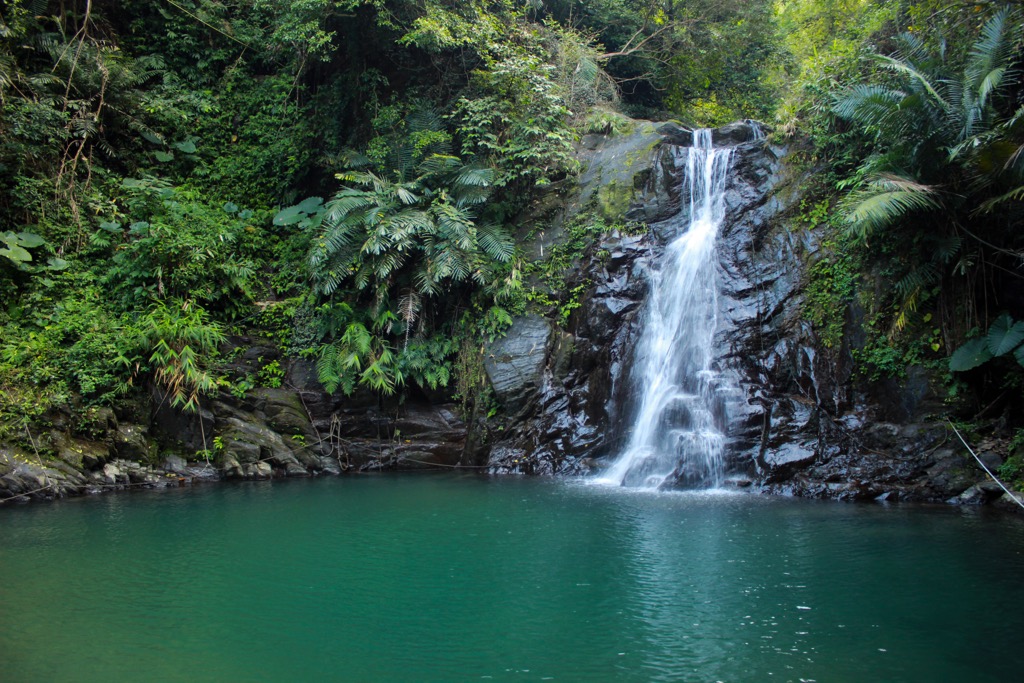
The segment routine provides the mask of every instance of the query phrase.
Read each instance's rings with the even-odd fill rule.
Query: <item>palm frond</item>
[[[929,53],[928,47],[924,41],[919,35],[908,32],[904,32],[894,37],[893,41],[896,47],[894,56],[902,61],[912,63],[920,63],[928,61],[931,57]],[[944,57],[945,42],[940,43],[940,57]]]
[[[990,213],[1002,204],[1012,201],[1019,201],[1024,200],[1024,185],[1022,185],[996,197],[991,198],[981,203],[977,209],[977,213]]]
[[[932,259],[934,263],[946,264],[952,261],[955,256],[960,252],[963,243],[963,239],[957,235],[949,235],[938,237],[930,241],[932,248]]]
[[[837,99],[833,106],[833,112],[841,118],[864,125],[877,127],[892,115],[906,95],[882,86],[871,84],[859,84],[850,89],[845,95]]]
[[[429,213],[421,210],[407,209],[391,216],[388,222],[391,229],[401,233],[409,233],[416,234],[422,232],[429,232],[433,227],[433,219]]]
[[[373,260],[373,270],[375,278],[386,279],[394,272],[398,270],[404,265],[405,259],[400,252],[392,251],[384,251],[377,255]]]
[[[465,166],[456,174],[452,184],[453,188],[484,188],[489,187],[493,184],[495,176],[494,169],[490,167],[476,166]]]
[[[1004,7],[993,14],[983,26],[977,39],[969,51],[965,72],[979,90],[983,79],[1002,64],[1009,58],[1006,31],[1010,13],[1008,8]]]
[[[418,269],[414,276],[414,281],[418,291],[429,296],[433,296],[439,293],[440,290],[438,282],[432,276],[429,261],[425,261],[422,267]]]
[[[431,154],[422,161],[417,170],[422,175],[448,174],[458,168],[461,164],[461,160],[457,157],[451,155],[439,154]]]
[[[996,67],[984,75],[977,87],[977,106],[979,109],[985,107],[990,96],[1001,88],[1004,79],[1008,70],[1004,67]]]
[[[503,263],[510,261],[515,252],[515,243],[511,236],[499,225],[492,223],[477,224],[477,241],[484,254],[496,261]]]
[[[914,83],[919,85],[937,102],[944,108],[948,107],[949,105],[931,82],[926,74],[922,72],[910,62],[884,55],[877,55],[876,59],[881,62],[883,66],[895,72],[903,74],[910,77]]]
[[[846,216],[849,232],[858,239],[865,239],[878,230],[889,226],[912,212],[933,209],[940,209],[941,205],[933,188],[910,179],[892,175],[875,177],[866,187],[851,194],[844,203],[847,207]]]
[[[395,192],[400,202],[407,206],[416,205],[420,200],[420,198],[406,187],[398,184],[395,188]]]

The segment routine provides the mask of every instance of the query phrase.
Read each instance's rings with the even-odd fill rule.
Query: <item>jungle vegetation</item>
[[[22,426],[61,411],[75,415],[132,400],[145,384],[155,384],[183,409],[194,409],[201,395],[281,379],[265,367],[244,378],[224,371],[224,340],[245,333],[272,340],[288,355],[314,359],[328,391],[375,391],[383,396],[435,391],[475,401],[480,349],[529,306],[546,305],[571,313],[573,291],[535,297],[528,283],[520,218],[536,197],[573,181],[575,143],[584,133],[622,131],[630,116],[713,126],[743,117],[764,120],[806,168],[802,222],[826,226],[833,251],[819,255],[808,286],[808,314],[826,345],[842,346],[845,322],[835,314],[859,296],[867,341],[854,350],[865,381],[901,374],[909,364],[929,364],[943,374],[949,390],[979,411],[994,401],[1017,406],[1024,370],[1021,204],[1024,194],[1021,2],[849,0],[7,0],[0,19],[0,438],[18,438]]]

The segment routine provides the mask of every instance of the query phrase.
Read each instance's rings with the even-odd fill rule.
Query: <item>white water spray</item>
[[[712,488],[721,484],[724,471],[725,413],[720,394],[721,379],[714,369],[713,340],[717,324],[716,237],[724,217],[724,192],[731,153],[730,148],[713,149],[710,130],[694,131],[693,147],[678,150],[685,167],[683,197],[689,201],[689,226],[667,246],[660,269],[651,274],[652,282],[631,377],[635,397],[642,397],[637,408],[628,446],[600,480],[615,485],[656,488],[671,482],[687,488]]]

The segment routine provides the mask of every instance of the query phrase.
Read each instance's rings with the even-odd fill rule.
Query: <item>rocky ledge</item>
[[[93,411],[87,432],[63,415],[51,416],[48,431],[32,435],[31,449],[0,444],[0,501],[44,499],[127,489],[178,486],[223,479],[256,480],[390,469],[444,468],[475,465],[474,454],[467,446],[469,431],[454,405],[421,399],[387,404],[368,394],[340,398],[325,393],[316,380],[312,362],[277,357],[277,351],[255,339],[236,338],[232,344],[246,349],[236,362],[242,371],[257,358],[278,360],[285,373],[280,388],[254,388],[241,397],[224,392],[203,404],[197,413],[184,413],[170,407],[155,390],[149,401],[116,415],[110,408]]]

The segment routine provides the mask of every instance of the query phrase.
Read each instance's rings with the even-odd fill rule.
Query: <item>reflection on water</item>
[[[736,493],[649,493],[571,482],[418,475],[226,486],[70,501],[3,510],[0,519],[0,657],[5,681],[77,680],[254,680],[454,681],[459,680],[772,681],[1015,681],[1015,654],[1023,635],[1021,572],[1024,567],[1024,524],[1018,518],[941,508],[863,506],[763,498]]]

